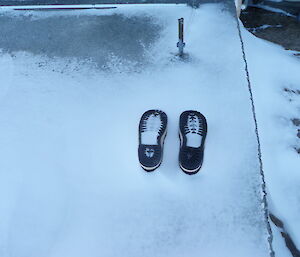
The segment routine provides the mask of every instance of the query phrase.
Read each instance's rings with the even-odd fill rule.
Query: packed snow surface
[[[162,116],[158,115],[151,114],[148,118],[147,120],[144,120],[145,124],[145,129],[141,134],[141,144],[148,145],[156,145],[158,144],[157,140],[159,135],[159,131],[163,124],[162,123],[161,117]]]
[[[199,131],[200,127],[200,122],[198,117],[194,115],[193,116],[189,115],[188,117],[187,126],[189,130],[189,133],[186,134],[187,141],[186,145],[189,147],[193,147],[196,148],[200,147],[202,139],[202,136],[197,133]]]
[[[203,137],[197,134],[190,134],[192,133],[186,135],[187,139],[187,144],[185,144],[189,147],[197,148],[200,147],[202,138]]]
[[[268,193],[268,200],[270,207],[270,211],[284,222],[286,230],[291,236],[298,249],[300,249],[300,222],[299,218],[300,208],[300,193],[299,189],[300,181],[300,154],[295,150],[300,149],[299,125],[293,124],[292,119],[300,119],[300,60],[279,46],[263,40],[256,38],[244,29],[243,36],[246,48],[246,53],[249,67],[250,77],[253,89],[257,114],[258,125],[261,141],[263,162]],[[280,247],[279,239],[275,238],[274,242],[275,250],[278,254],[277,256],[292,256],[289,254],[283,254],[284,248]],[[273,230],[275,236],[281,237],[278,229],[274,227]]]
[[[268,256],[267,232],[261,205],[261,186],[254,129],[236,21],[221,5],[206,5],[196,10],[182,5],[160,6],[141,6],[119,7],[115,10],[52,12],[3,12],[0,16],[2,27],[0,67],[1,82],[0,125],[0,257],[63,257],[67,256],[114,257],[204,256],[208,257],[231,256],[253,257]],[[200,172],[193,176],[186,176],[178,167],[178,120],[181,112],[192,109],[197,110],[207,117],[208,127],[204,163]],[[148,109],[161,109],[167,113],[169,120],[163,163],[153,174],[144,172],[137,161],[138,123],[142,114]],[[183,62],[176,56],[177,18],[185,17],[188,58]]]

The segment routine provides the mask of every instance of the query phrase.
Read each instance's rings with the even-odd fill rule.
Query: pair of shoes
[[[197,173],[200,169],[203,163],[204,147],[207,130],[207,125],[206,118],[199,112],[190,110],[184,112],[180,115],[179,128],[180,145],[179,158],[179,166],[185,173],[191,175]],[[139,125],[139,141],[138,154],[140,163],[143,169],[148,172],[153,171],[161,165],[163,153],[164,140],[166,136],[168,119],[166,113],[160,110],[148,110],[142,116]]]

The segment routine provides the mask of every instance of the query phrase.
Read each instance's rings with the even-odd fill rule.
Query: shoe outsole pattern
[[[179,159],[179,166],[184,173],[188,175],[193,175],[197,174],[200,170],[202,166],[204,157],[203,158],[201,164],[195,169],[191,170],[184,168],[181,164]],[[179,130],[180,147],[181,149],[183,142],[183,138],[180,128]],[[202,113],[198,112],[200,115],[201,116],[205,119],[206,129],[205,139],[206,139],[207,131],[207,122],[205,117]],[[203,151],[204,153],[205,145],[205,141],[204,139],[203,147]]]
[[[161,157],[160,161],[156,166],[152,167],[148,167],[144,166],[140,161],[140,164],[143,170],[149,173],[153,172],[154,171],[161,166],[161,164],[163,160],[163,156],[164,150],[163,152],[164,146],[164,141],[166,137],[167,133],[167,129],[168,121],[166,124],[166,127],[164,132],[161,138],[160,142],[160,146],[162,150],[161,151]],[[155,111],[153,110],[148,110],[151,111]],[[164,113],[163,110],[162,112]]]

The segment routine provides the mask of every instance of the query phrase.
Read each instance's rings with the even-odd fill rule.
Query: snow
[[[157,140],[159,131],[163,124],[162,125],[161,117],[162,116],[158,115],[151,114],[145,122],[145,132],[144,130],[141,134],[141,144],[148,145],[156,145],[158,144]]]
[[[189,147],[193,147],[196,148],[200,147],[201,143],[202,137],[197,134],[192,134],[190,133],[186,135],[187,139],[187,144],[185,144]]]
[[[157,134],[158,136],[157,132],[156,132],[150,131],[152,132],[146,132],[141,134],[141,143],[145,145],[155,145],[159,144],[157,142]]]
[[[202,136],[197,134],[198,131],[199,133],[200,123],[199,119],[198,117],[194,115],[194,116],[189,115],[188,118],[187,125],[189,129],[189,133],[188,133],[185,135],[187,140],[186,144],[188,147],[192,147],[196,148],[200,147],[202,140]]]
[[[251,80],[253,86],[258,118],[258,122],[262,145],[262,152],[267,185],[269,192],[268,198],[271,205],[271,211],[283,221],[288,232],[292,237],[299,250],[300,244],[300,223],[299,219],[300,205],[299,199],[300,199],[299,187],[300,179],[299,169],[300,163],[299,155],[294,148],[299,148],[300,144],[300,140],[297,136],[297,127],[290,121],[294,118],[299,118],[299,95],[290,92],[285,92],[285,89],[296,91],[300,89],[300,76],[299,72],[300,66],[299,60],[279,46],[260,39],[256,38],[244,30],[243,35],[245,42]]]
[[[255,32],[259,31],[270,28],[278,28],[283,26],[281,25],[268,25],[267,24],[257,27],[249,29],[249,31],[254,32],[252,33],[257,33]]]
[[[292,255],[286,246],[282,236],[280,233],[280,231],[275,225],[271,223],[271,225],[273,233],[273,245],[275,246],[276,256],[285,257],[293,257]]]
[[[34,257],[47,256],[155,257],[164,256],[244,256],[268,256],[267,232],[261,205],[261,183],[254,127],[236,21],[221,5],[204,5],[197,10],[181,5],[137,5],[109,10],[64,11],[44,13],[4,11],[0,16],[3,25],[1,40],[0,75],[2,79],[0,94],[0,153],[2,157],[0,164],[0,256]],[[255,88],[267,183],[274,209],[288,221],[288,230],[299,239],[299,221],[296,217],[299,176],[296,169],[298,157],[290,145],[295,139],[291,133],[294,129],[286,119],[297,113],[296,100],[290,104],[281,94],[283,85],[295,88],[298,81],[297,63],[280,49],[255,38],[245,32],[251,75]],[[200,172],[193,176],[186,176],[178,167],[178,121],[181,111],[196,109],[207,117],[208,127],[204,162]],[[168,134],[165,141],[164,159],[160,168],[152,173],[146,173],[139,166],[137,154],[139,118],[146,110],[159,108],[168,114]],[[176,56],[177,20],[180,16],[185,18],[188,61],[182,61]],[[114,22],[108,27],[104,27],[110,15]],[[142,29],[135,26],[144,21]],[[18,30],[19,40],[13,40]],[[274,66],[281,59],[280,66]]]

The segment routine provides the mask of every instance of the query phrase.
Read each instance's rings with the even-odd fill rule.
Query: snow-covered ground
[[[300,244],[300,222],[299,218],[300,208],[300,193],[299,189],[300,179],[300,156],[296,150],[300,148],[300,140],[297,136],[298,127],[293,124],[292,119],[300,119],[300,61],[286,50],[279,46],[257,38],[243,29],[243,37],[245,41],[247,59],[248,61],[251,82],[253,86],[257,113],[259,130],[262,143],[262,153],[267,185],[269,192],[268,198],[270,205],[270,210],[284,222],[288,233],[292,236],[294,242],[299,250]],[[277,229],[274,226],[273,230],[275,235],[279,234]],[[281,253],[277,256],[292,256]],[[274,247],[279,246],[275,243],[279,240],[275,240]],[[278,247],[277,252],[281,251]]]
[[[205,5],[196,10],[182,5],[144,6],[140,5],[107,10],[44,12],[3,12],[0,16],[3,36],[0,40],[1,55],[0,60],[0,156],[0,257],[79,256],[122,257],[195,256],[217,257],[222,256],[268,256],[267,230],[261,204],[261,183],[254,128],[239,38],[235,19],[220,5]],[[290,147],[292,127],[282,117],[288,117],[297,111],[280,94],[282,85],[296,88],[297,72],[292,73],[294,85],[283,79],[276,81],[276,89],[272,88],[272,80],[259,67],[264,63],[272,65],[282,58],[286,64],[296,64],[278,48],[265,43],[244,32],[246,38],[250,69],[253,80],[258,108],[259,127],[261,132],[268,188],[280,217],[294,221],[297,209],[296,187],[298,179],[295,164],[297,155]],[[204,164],[200,172],[194,176],[186,176],[178,167],[178,121],[180,113],[188,109],[198,110],[207,117],[208,127]],[[169,124],[162,167],[152,173],[145,173],[139,166],[137,155],[137,131],[139,119],[143,112],[153,108],[160,108],[168,114]],[[181,61],[176,57],[177,21],[179,17],[185,17],[188,61]],[[276,250],[284,251],[283,242],[278,239]],[[297,226],[290,230],[298,237]],[[264,56],[275,54],[273,61]],[[292,208],[287,198],[294,200]]]

